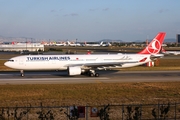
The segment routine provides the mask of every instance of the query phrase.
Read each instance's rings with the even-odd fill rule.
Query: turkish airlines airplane
[[[3,64],[6,66],[15,69],[20,70],[21,74],[21,76],[24,76],[24,70],[67,70],[69,76],[75,75],[88,74],[86,75],[98,77],[99,75],[100,74],[95,71],[98,70],[113,69],[131,67],[141,65],[154,60],[163,56],[163,54],[159,54],[160,49],[161,51],[161,46],[164,40],[165,34],[167,33],[161,32],[157,34],[157,35],[145,49],[140,52],[136,54],[86,54],[76,55],[78,54],[70,55],[27,55],[14,57],[10,59],[6,62]]]
[[[180,51],[166,51],[163,47],[162,49],[162,53],[167,54],[176,55],[180,55]]]

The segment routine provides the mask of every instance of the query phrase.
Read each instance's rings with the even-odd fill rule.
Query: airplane
[[[85,42],[86,43],[82,46],[93,46],[91,47],[102,46],[103,45],[103,41],[102,41],[98,44],[88,44]]]
[[[106,47],[112,46],[113,45],[109,42],[105,43],[107,44],[102,43],[104,44],[101,44],[101,46]]]
[[[54,45],[59,46],[64,46],[68,45],[64,42],[56,42],[56,44]]]
[[[67,40],[67,45],[70,46],[83,46],[79,43],[72,43],[68,41]]]
[[[166,51],[163,47],[161,51],[162,51],[162,53],[169,55],[167,54],[171,55],[169,54],[174,55],[180,55],[180,51]]]
[[[147,47],[138,53],[134,54],[86,54],[76,55],[78,54],[70,55],[26,55],[14,57],[5,62],[4,65],[10,68],[17,69],[15,70],[20,70],[21,76],[24,76],[24,70],[67,70],[69,76],[79,75],[84,74],[88,75],[92,77],[93,76],[98,77],[99,75],[100,74],[95,71],[98,70],[102,70],[122,68],[131,67],[141,65],[154,60],[158,58],[160,58],[164,56],[164,54],[159,54],[164,38],[166,34],[165,32],[161,32],[157,34],[157,35],[151,42]]]

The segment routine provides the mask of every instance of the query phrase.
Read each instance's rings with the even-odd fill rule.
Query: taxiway
[[[80,75],[82,76],[68,76],[66,72],[67,71],[26,71],[24,77],[21,77],[19,71],[1,71],[0,74],[0,84],[71,84],[90,83],[111,83],[130,82],[167,82],[176,81],[180,82],[180,71],[99,71],[99,72],[101,76],[99,77],[91,77]]]

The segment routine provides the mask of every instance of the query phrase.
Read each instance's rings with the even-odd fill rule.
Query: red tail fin
[[[162,44],[164,40],[164,38],[166,34],[165,32],[162,32],[158,33],[156,37],[152,40],[146,48],[137,54],[158,54],[160,52],[162,45]]]

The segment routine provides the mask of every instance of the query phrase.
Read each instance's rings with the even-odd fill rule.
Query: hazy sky
[[[141,40],[149,39],[154,37],[159,31],[163,31],[167,33],[166,38],[176,38],[176,34],[180,32],[180,0],[0,0],[0,35],[6,37],[30,37],[40,39],[62,39],[66,40],[77,39],[80,41],[95,41],[105,39],[113,39],[115,40],[120,39],[124,41]]]

